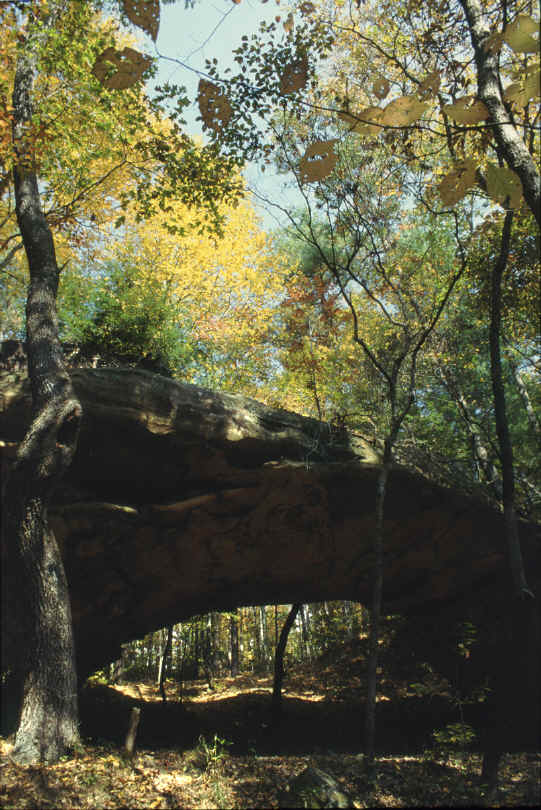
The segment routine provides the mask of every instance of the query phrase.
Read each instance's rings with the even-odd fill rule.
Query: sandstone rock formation
[[[378,458],[370,444],[312,420],[247,399],[176,382],[140,369],[74,369],[71,375],[85,412],[78,451],[69,476],[57,492],[49,515],[64,557],[70,588],[80,673],[87,673],[118,656],[119,644],[198,613],[241,605],[301,602],[336,599],[369,601],[371,554]],[[502,515],[482,500],[443,487],[398,466],[390,476],[387,510],[385,592],[386,612],[433,612],[452,602],[500,598],[507,591],[508,573]],[[23,362],[0,371],[0,448],[6,465],[29,421],[30,395]],[[521,526],[525,562],[539,578],[540,547],[537,526]]]

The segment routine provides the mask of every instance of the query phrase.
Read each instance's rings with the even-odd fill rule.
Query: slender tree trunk
[[[48,29],[43,25],[20,46],[15,74],[13,97],[13,138],[16,163],[13,171],[17,219],[28,261],[30,280],[26,309],[26,342],[32,397],[32,423],[20,446],[5,487],[3,515],[4,569],[4,621],[9,622],[12,643],[8,643],[8,666],[22,682],[22,707],[12,756],[19,763],[53,762],[79,741],[75,660],[69,593],[61,555],[48,522],[48,504],[53,491],[70,464],[76,448],[82,410],[66,370],[58,335],[56,300],[59,275],[52,235],[41,206],[30,137],[32,92],[38,52]]]
[[[213,658],[213,645],[212,622],[212,614],[207,615],[207,625],[205,629],[203,645],[203,664],[205,675],[209,689],[214,690],[212,679],[214,673]]]
[[[384,528],[384,509],[387,485],[391,459],[391,443],[386,441],[383,461],[378,479],[376,499],[376,526],[374,540],[374,559],[370,624],[369,639],[369,651],[367,671],[367,690],[365,724],[365,753],[368,772],[373,775],[375,748],[375,716],[376,710],[377,676],[380,624],[382,604],[383,580]]]
[[[234,677],[239,674],[239,634],[237,610],[236,608],[234,612],[230,617],[230,668],[231,676]]]
[[[541,447],[541,423],[536,413],[532,404],[531,399],[520,370],[514,360],[508,354],[508,361],[512,371],[514,379],[526,412],[531,433]]]
[[[279,725],[282,711],[282,687],[284,672],[283,660],[289,634],[298,613],[301,607],[301,603],[296,603],[291,608],[285,621],[281,631],[279,641],[275,653],[273,690],[271,708],[272,724],[275,726]]]
[[[308,618],[306,612],[306,606],[302,604],[299,613],[301,621],[301,625],[302,637],[304,656],[305,660],[311,660],[311,655],[309,643],[308,624]]]
[[[166,639],[160,656],[158,676],[158,685],[162,698],[163,702],[166,702],[166,697],[164,685],[166,675],[168,659],[171,653],[172,643],[173,625],[169,625],[167,629]]]
[[[490,361],[496,426],[502,470],[502,496],[506,536],[514,595],[509,607],[509,621],[508,641],[502,645],[500,669],[496,674],[492,700],[497,727],[487,742],[483,758],[482,779],[488,782],[491,790],[497,789],[498,768],[507,735],[518,725],[528,726],[529,720],[528,715],[535,709],[522,699],[525,692],[536,695],[535,687],[529,687],[529,673],[537,669],[539,637],[536,600],[529,588],[526,579],[518,531],[518,524],[514,503],[514,476],[512,444],[507,417],[505,391],[502,372],[500,344],[501,322],[501,287],[509,252],[513,213],[508,211],[503,224],[500,253],[492,272],[490,339]],[[523,631],[526,626],[533,628],[531,633],[525,636]],[[530,646],[533,638],[535,646]]]
[[[524,596],[533,597],[526,581],[518,531],[518,525],[514,502],[515,487],[512,444],[506,410],[506,401],[502,370],[500,343],[501,323],[501,295],[502,279],[506,267],[509,252],[513,213],[508,211],[504,221],[500,254],[494,266],[492,274],[490,338],[490,362],[495,414],[495,419],[502,469],[502,496],[505,525],[511,571],[516,596],[520,597]]]
[[[267,621],[266,606],[259,606],[259,642],[261,657],[261,665],[264,672],[268,672],[269,657],[269,653],[267,645]]]

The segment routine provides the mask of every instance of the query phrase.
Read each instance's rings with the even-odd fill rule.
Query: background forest
[[[276,9],[276,18],[233,44],[233,69],[209,60],[201,74],[197,98],[161,76],[159,54],[143,56],[157,40],[160,2],[15,2],[0,3],[0,340],[35,340],[31,319],[32,268],[21,203],[25,178],[32,177],[56,259],[51,322],[68,366],[132,366],[219,391],[229,391],[308,416],[368,440],[382,459],[373,600],[370,610],[351,602],[300,605],[286,648],[286,673],[339,655],[340,646],[365,643],[369,702],[382,684],[377,642],[396,637],[401,619],[385,616],[383,557],[386,480],[393,463],[404,465],[443,485],[482,497],[506,514],[515,595],[533,597],[517,546],[517,520],[541,522],[541,408],[539,322],[539,57],[537,6],[527,1],[412,4],[408,1],[295,3]],[[121,659],[93,676],[94,683],[153,681],[164,694],[167,666],[181,700],[187,682],[204,679],[210,691],[220,677],[271,674],[281,630],[291,605],[267,605],[197,617],[125,644]],[[412,695],[466,694],[435,670],[427,655],[403,675]],[[457,657],[466,658],[474,637],[464,625],[454,647]],[[21,101],[22,74],[32,62],[31,108]],[[185,119],[197,103],[204,136],[191,135]],[[347,689],[330,677],[325,693],[345,701]],[[466,699],[484,701],[482,681],[474,681]],[[260,173],[257,187],[242,173],[248,163]],[[187,3],[185,14],[202,14],[199,4]],[[453,727],[438,740],[448,745]],[[271,228],[273,210],[281,223]]]

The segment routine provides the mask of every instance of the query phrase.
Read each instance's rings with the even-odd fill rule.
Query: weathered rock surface
[[[316,767],[309,766],[290,782],[280,796],[280,808],[355,808],[354,800],[342,790],[339,782],[327,773]]]
[[[268,604],[340,599],[368,601],[376,484],[378,472],[377,455],[367,442],[340,434],[315,421],[238,396],[221,394],[134,369],[75,369],[71,374],[85,412],[78,450],[68,478],[57,493],[49,515],[63,553],[70,588],[80,672],[88,672],[117,656],[120,643],[195,614],[247,604]],[[387,510],[385,590],[386,611],[430,612],[455,600],[507,599],[508,573],[502,516],[485,502],[439,486],[403,468],[395,468],[390,477]],[[0,448],[7,463],[30,418],[30,395],[24,369],[0,372]],[[526,564],[539,580],[540,550],[538,526],[522,525],[521,536]]]

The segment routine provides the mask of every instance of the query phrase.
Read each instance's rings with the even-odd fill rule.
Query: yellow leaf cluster
[[[202,235],[196,227],[197,213],[176,202],[171,202],[174,211],[157,215],[147,221],[137,222],[133,213],[128,214],[122,238],[114,239],[108,250],[108,258],[137,265],[137,285],[155,288],[156,281],[179,309],[179,319],[190,323],[195,339],[210,343],[229,355],[235,355],[243,361],[258,365],[261,346],[267,339],[277,301],[283,291],[286,266],[275,253],[267,236],[261,229],[254,209],[245,201],[235,208],[222,206],[221,214],[225,216],[222,238]],[[184,222],[187,232],[181,237],[168,233],[163,227],[172,215]]]

